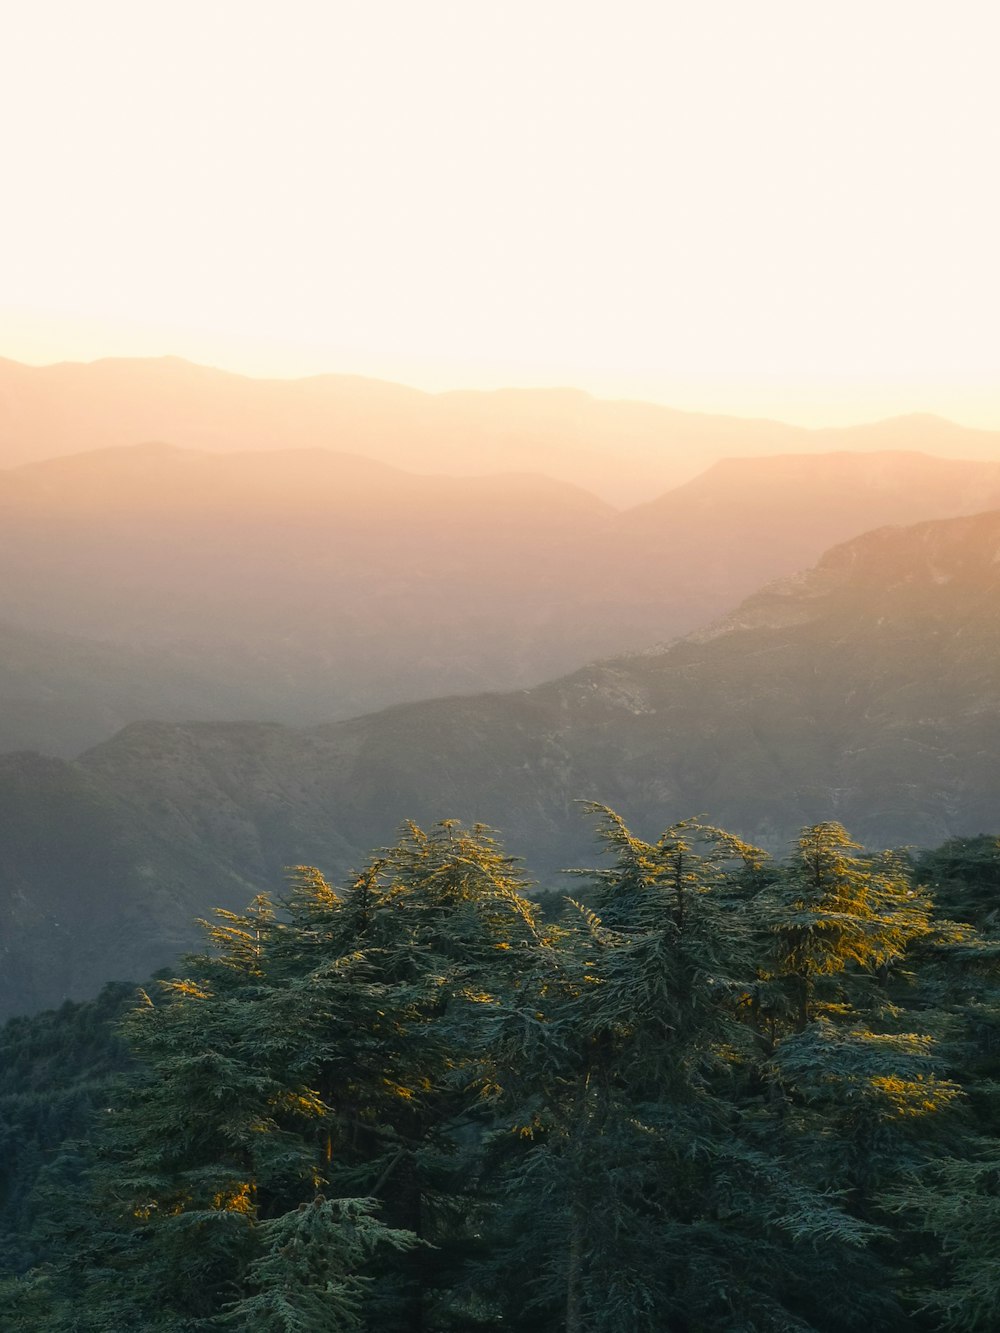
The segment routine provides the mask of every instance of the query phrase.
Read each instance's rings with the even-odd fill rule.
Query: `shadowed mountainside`
[[[223,675],[210,679],[170,663],[169,654],[81,636],[30,630],[0,622],[0,751],[31,748],[50,754],[73,755],[114,733],[129,722],[143,717],[182,722],[201,717],[236,719],[266,715],[269,702],[235,685]]]
[[[1000,511],[971,517],[875,531],[829,552],[814,569],[761,591],[716,626],[655,652],[600,663],[532,690],[412,704],[307,732],[263,724],[133,725],[73,764],[20,753],[0,759],[0,823],[17,833],[3,845],[5,940],[4,1009],[28,1009],[87,992],[112,975],[143,975],[191,937],[190,918],[216,904],[238,906],[259,889],[276,889],[284,866],[307,861],[341,874],[409,817],[425,824],[445,816],[493,824],[537,875],[593,861],[588,825],[575,803],[582,798],[609,802],[645,836],[680,818],[699,813],[744,836],[778,848],[804,824],[834,817],[872,845],[930,844],[995,827],[1000,769]]]

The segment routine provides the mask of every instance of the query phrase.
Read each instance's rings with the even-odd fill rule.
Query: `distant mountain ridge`
[[[996,830],[1000,805],[1000,511],[875,531],[829,551],[815,568],[762,590],[714,626],[657,651],[604,661],[534,689],[408,704],[306,732],[271,724],[135,724],[72,763],[22,753],[0,756],[0,882],[5,884],[3,1006],[26,1009],[88,991],[112,975],[143,975],[191,938],[189,920],[217,903],[232,906],[280,883],[284,865],[306,862],[342,874],[409,818],[428,823],[445,816],[490,823],[547,883],[559,867],[592,863],[596,852],[576,801],[596,798],[619,808],[643,837],[685,816],[701,814],[750,839],[779,849],[803,824],[834,817],[871,845],[935,845],[948,836]]]
[[[604,400],[574,389],[511,389],[430,394],[400,385],[353,376],[323,375],[294,380],[255,379],[169,357],[106,360],[35,367],[0,359],[0,466],[157,438],[184,448],[227,451],[322,447],[363,455],[414,471],[479,473],[537,471],[581,485],[616,504],[635,504],[698,473],[722,456],[914,448],[948,457],[1000,459],[1000,432],[979,431],[923,414],[854,427],[810,430],[773,421],[682,411],[639,401]]]
[[[533,686],[593,660],[666,642],[715,618],[763,583],[811,564],[827,546],[885,522],[906,522],[1000,506],[1000,463],[935,459],[918,453],[788,455],[719,461],[699,477],[645,505],[621,513],[578,486],[537,475],[429,476],[322,449],[218,455],[148,444],[79,454],[0,472],[0,622],[0,749],[27,745],[70,756],[132,720],[273,720],[306,726],[428,696]]]

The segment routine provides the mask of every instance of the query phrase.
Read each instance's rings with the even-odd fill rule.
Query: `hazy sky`
[[[906,410],[929,410],[1000,428],[1000,79],[1000,8],[994,0],[488,0],[9,0],[0,16],[0,237],[0,354],[33,362],[169,352],[251,373],[360,372],[429,387],[561,383],[699,407],[835,422]]]

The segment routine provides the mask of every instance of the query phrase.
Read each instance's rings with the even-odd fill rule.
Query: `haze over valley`
[[[981,511],[1000,504],[1000,462],[945,458],[886,444],[946,447],[976,435],[940,422],[891,421],[851,432],[788,431],[785,447],[807,438],[810,451],[728,457],[758,433],[775,443],[767,423],[716,420],[701,444],[704,470],[692,479],[624,508],[565,478],[510,468],[528,457],[542,464],[564,451],[563,470],[572,473],[582,451],[572,397],[544,421],[545,440],[494,454],[483,455],[484,417],[451,457],[456,473],[414,472],[357,451],[372,447],[372,426],[339,421],[330,447],[295,445],[245,404],[224,431],[221,405],[213,417],[226,440],[237,441],[245,422],[254,422],[256,450],[208,451],[165,442],[124,444],[53,457],[0,470],[0,559],[9,575],[0,588],[0,624],[7,648],[0,666],[0,744],[70,756],[134,720],[268,720],[311,725],[434,695],[531,686],[594,660],[653,647],[705,625],[767,582],[808,566],[829,546],[876,526]],[[119,382],[143,377],[125,362],[108,388],[106,366],[72,367],[78,398],[112,421]],[[609,429],[589,457],[603,478],[636,487],[642,477]],[[166,422],[184,440],[191,435],[154,395],[143,423]],[[10,389],[7,418],[25,422],[30,408]],[[50,424],[38,447],[66,447]],[[292,401],[306,384],[278,386]],[[78,402],[70,399],[67,422],[79,422]],[[251,394],[256,382],[223,376]],[[831,435],[858,448],[830,450]],[[421,453],[412,441],[394,453]],[[409,438],[401,426],[388,442]]]

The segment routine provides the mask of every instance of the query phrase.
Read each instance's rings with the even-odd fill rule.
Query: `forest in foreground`
[[[303,866],[277,902],[258,897],[243,914],[218,912],[203,952],[143,989],[108,987],[98,1000],[8,1022],[0,1037],[0,1326],[76,1331],[242,1329],[256,1333],[439,1333],[496,1329],[607,1333],[984,1329],[1000,1327],[1000,1144],[996,1135],[1000,1063],[1000,838],[954,839],[924,854],[866,853],[834,822],[807,827],[783,861],[709,825],[687,820],[646,843],[606,806],[590,807],[607,857],[568,900],[553,892],[535,897],[488,830],[444,822],[427,831],[413,825],[340,888]]]

